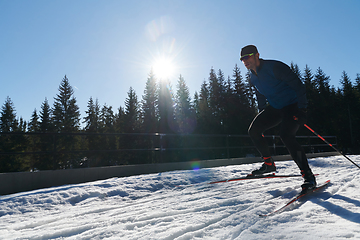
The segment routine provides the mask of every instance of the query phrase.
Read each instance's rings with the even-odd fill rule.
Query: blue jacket
[[[257,69],[257,74],[251,70],[250,77],[250,83],[255,86],[258,103],[259,110],[265,109],[266,105],[266,101],[273,107],[277,109],[281,109],[287,106],[292,104],[297,103],[299,108],[307,108],[306,90],[304,85],[295,73],[291,70],[289,66],[279,61],[273,60],[266,60],[260,59],[260,65]]]

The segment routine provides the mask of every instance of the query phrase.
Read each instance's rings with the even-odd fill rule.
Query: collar
[[[256,69],[257,74],[262,68],[264,63],[264,60],[260,58],[259,61],[260,59],[260,64]],[[252,73],[256,75],[257,75],[252,69],[251,71]]]

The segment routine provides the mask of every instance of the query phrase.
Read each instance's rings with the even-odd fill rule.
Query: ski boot
[[[315,177],[311,171],[312,170],[306,171],[301,170],[302,177],[304,178],[304,182],[301,186],[302,188],[302,192],[300,193],[306,193],[306,192],[315,188],[317,183]]]
[[[274,162],[272,158],[270,157],[263,157],[264,161],[265,161],[261,167],[262,168],[252,171],[251,175],[261,175],[267,173],[274,172],[276,171],[276,167]]]

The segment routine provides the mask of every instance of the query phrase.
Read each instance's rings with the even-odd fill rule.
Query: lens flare
[[[191,166],[192,170],[195,170],[196,171],[200,169],[200,161],[196,160],[192,160],[191,162]]]
[[[172,18],[169,16],[165,15],[151,21],[146,25],[146,33],[148,37],[151,41],[156,42],[160,37],[170,33],[174,31],[174,24]]]

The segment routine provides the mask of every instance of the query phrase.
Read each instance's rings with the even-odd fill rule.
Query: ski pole
[[[342,153],[330,143],[321,136],[308,126],[309,125],[304,124],[305,127],[307,128],[314,134],[326,143],[336,151],[343,156],[352,163],[360,169],[360,166],[358,165],[354,162],[348,157],[346,155]]]

